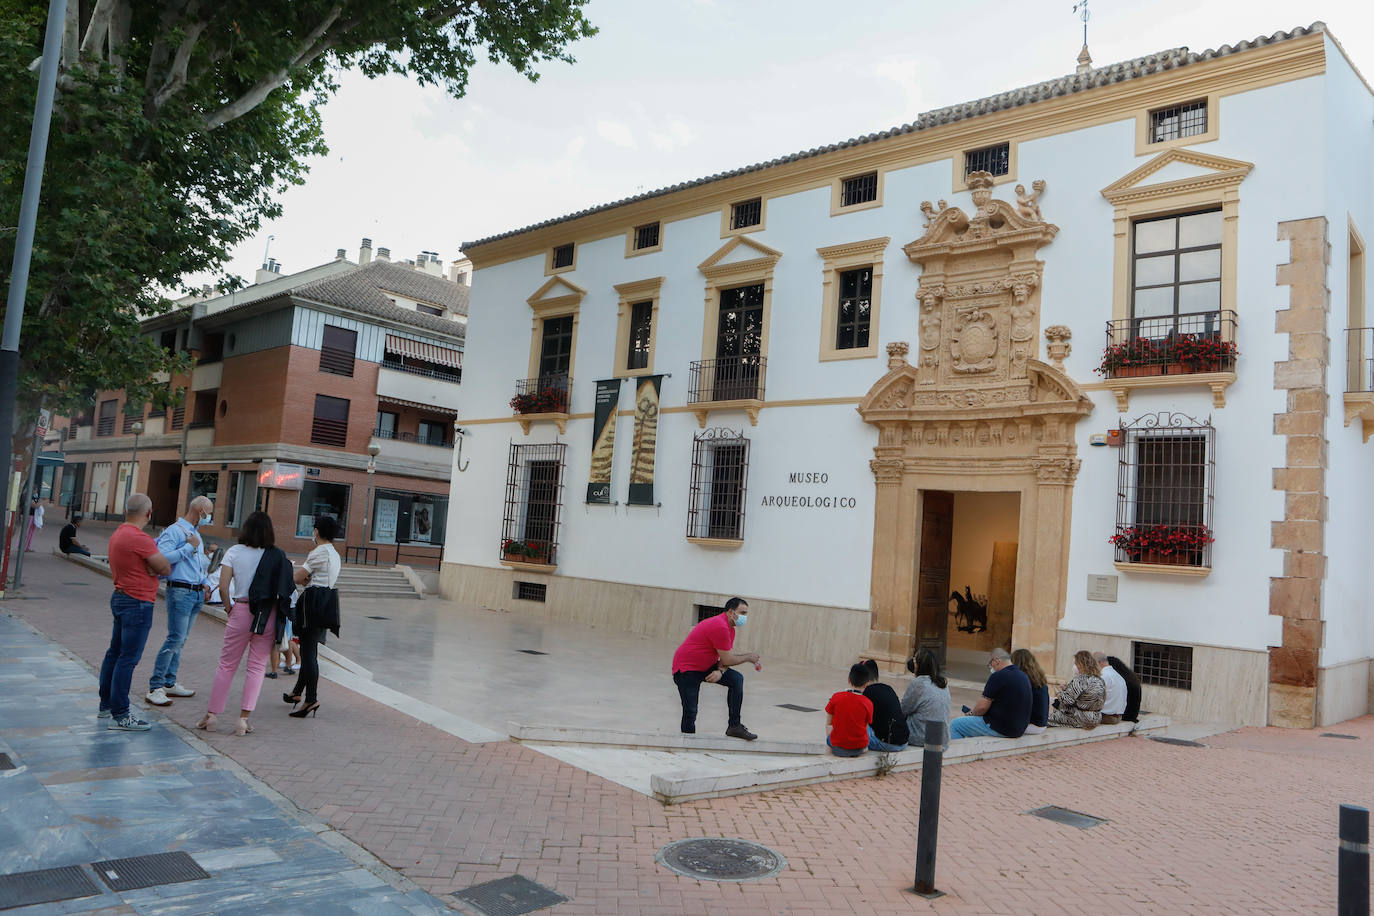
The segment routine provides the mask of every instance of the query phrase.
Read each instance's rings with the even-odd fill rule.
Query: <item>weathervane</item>
[[[1082,74],[1089,72],[1092,68],[1091,56],[1088,50],[1087,31],[1090,17],[1089,0],[1078,0],[1072,8],[1072,12],[1078,15],[1083,24],[1083,46],[1077,59],[1077,73]]]

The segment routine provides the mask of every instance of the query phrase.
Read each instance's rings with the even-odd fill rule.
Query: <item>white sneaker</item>
[[[171,705],[173,701],[169,699],[163,688],[160,687],[149,691],[145,696],[145,699],[149,704],[157,706],[167,706]]]
[[[170,697],[190,697],[195,695],[196,691],[186,687],[178,683],[163,689],[165,694]]]

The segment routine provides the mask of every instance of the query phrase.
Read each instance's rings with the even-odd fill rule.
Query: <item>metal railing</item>
[[[1374,328],[1352,328],[1346,330],[1347,375],[1346,392],[1374,392]]]
[[[742,400],[764,400],[767,358],[759,355],[746,355],[690,362],[688,402],[696,403]]]
[[[1236,313],[1231,309],[1150,317],[1119,319],[1106,322],[1106,348],[1097,372],[1108,378],[1169,375],[1230,370],[1234,368],[1238,354],[1236,346]]]
[[[401,432],[379,428],[374,428],[373,437],[399,441],[414,442],[419,444],[452,449],[455,445],[451,439],[447,441],[442,438],[425,437],[417,433]]]
[[[345,563],[376,566],[378,562],[378,548],[365,546],[347,546],[345,550]]]
[[[388,354],[383,360],[382,367],[391,370],[456,383],[461,383],[461,371],[457,369],[432,368],[403,365],[401,360]]]
[[[517,380],[515,396],[511,400],[511,407],[518,414],[551,413],[567,413],[569,406],[572,377],[566,373],[554,373],[540,376],[536,378]]]
[[[443,549],[441,545],[436,546],[396,543],[395,548],[395,565],[404,565],[438,570],[441,566]],[[435,551],[430,553],[424,551]]]

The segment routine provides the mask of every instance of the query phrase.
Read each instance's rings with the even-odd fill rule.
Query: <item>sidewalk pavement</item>
[[[87,667],[19,619],[3,614],[0,621],[0,752],[8,754],[15,769],[0,769],[0,875],[172,852],[187,852],[210,877],[116,893],[102,880],[90,881],[95,894],[65,902],[16,909],[25,914],[86,912],[255,914],[273,910],[371,914],[443,913],[446,906],[183,730],[162,723],[145,734],[113,731],[94,715],[98,704],[97,679]],[[20,901],[0,886],[0,909]]]
[[[1325,738],[1319,732],[1252,728],[1204,739],[1206,747],[1179,747],[1134,737],[1014,758],[981,761],[945,769],[937,884],[948,896],[932,902],[911,896],[920,777],[893,775],[665,807],[648,798],[510,741],[471,743],[334,683],[324,683],[319,719],[289,720],[269,686],[254,717],[256,733],[238,739],[224,731],[205,737],[210,745],[440,899],[472,884],[519,873],[570,898],[556,913],[767,913],[1050,913],[1082,908],[1145,913],[1331,911],[1335,903],[1336,814],[1339,803],[1370,804],[1374,783],[1374,716],[1332,727],[1356,740]],[[619,655],[583,656],[587,646],[620,645],[606,631],[549,629],[536,619],[490,614],[512,627],[505,632],[453,625],[480,618],[447,602],[427,599],[402,628],[377,620],[376,650],[417,688],[464,696],[466,718],[480,720],[504,710],[507,697],[529,689],[559,711],[565,666],[601,691],[594,700],[614,712],[660,686],[609,678]],[[4,605],[88,662],[99,664],[108,627],[108,580],[46,553],[35,553],[21,599]],[[789,866],[774,878],[742,884],[695,881],[670,872],[654,862],[655,851],[671,841],[704,835],[760,841],[783,854]],[[208,690],[223,631],[219,625],[203,617],[194,627],[182,662],[182,683]],[[1044,805],[1058,805],[1107,819],[1084,832],[1025,814]],[[365,617],[391,615],[380,604],[352,613],[335,648],[348,654],[366,641]],[[204,710],[202,695],[167,708],[165,718],[189,728]],[[519,653],[535,632],[553,635],[541,657]],[[642,657],[660,649],[651,641],[626,663],[668,677]],[[472,655],[450,665],[445,648],[467,637]],[[152,650],[135,675],[135,688],[145,686]],[[762,682],[750,671],[749,710]],[[151,645],[165,620],[160,605]]]

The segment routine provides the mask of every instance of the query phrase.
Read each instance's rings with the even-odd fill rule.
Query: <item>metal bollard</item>
[[[926,721],[925,741],[922,770],[914,894],[931,899],[943,896],[943,892],[935,889],[934,885],[944,744],[948,727],[946,721]]]
[[[1369,810],[1363,807],[1341,804],[1339,811],[1338,892],[1338,916],[1370,916],[1370,904]]]

